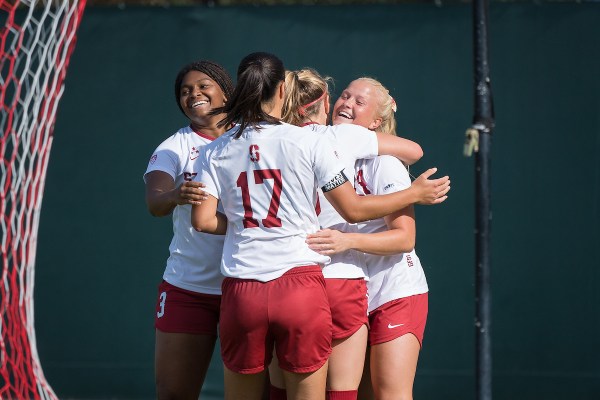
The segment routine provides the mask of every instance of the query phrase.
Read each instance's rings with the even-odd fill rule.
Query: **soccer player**
[[[437,204],[445,200],[450,187],[448,177],[429,180],[435,169],[430,169],[404,191],[384,196],[358,196],[344,174],[344,167],[327,138],[280,121],[285,94],[285,70],[282,62],[276,56],[266,53],[252,53],[244,58],[239,65],[235,91],[223,109],[227,116],[221,123],[225,126],[235,122],[234,128],[204,148],[199,158],[200,175],[194,179],[204,183],[208,198],[192,208],[192,225],[199,231],[226,235],[221,268],[224,275],[220,330],[222,357],[225,368],[225,399],[261,399],[265,367],[269,364],[275,347],[279,365],[283,371],[288,399],[324,399],[327,362],[331,349],[331,316],[321,268],[330,259],[309,249],[305,242],[306,236],[319,228],[315,210],[316,189],[320,187],[329,201],[347,221],[356,222],[384,216],[416,202]],[[217,212],[218,200],[222,205],[224,213]]]
[[[330,262],[323,269],[332,316],[333,328],[332,352],[329,359],[326,396],[328,400],[356,400],[364,366],[367,341],[367,290],[362,258],[355,250],[332,255]],[[379,134],[358,125],[344,124],[333,126],[326,126],[330,106],[328,84],[331,78],[324,78],[315,70],[307,68],[296,71],[287,71],[286,76],[286,98],[283,110],[283,121],[302,127],[306,130],[328,136],[333,142],[345,166],[344,172],[348,176],[354,176],[354,165],[357,159],[373,158],[379,154],[390,153],[410,164],[418,160],[422,155],[421,147],[412,141],[386,134]],[[343,229],[349,225],[334,209],[319,190],[320,210],[319,221],[321,228]],[[270,367],[272,384],[271,389],[271,400],[286,399],[285,390],[276,364],[272,363]]]
[[[169,249],[170,253],[158,292],[155,319],[156,336],[155,349],[155,379],[158,399],[198,399],[216,342],[221,294],[222,276],[219,269],[224,237],[195,232],[190,223],[191,205],[205,198],[199,183],[192,180],[199,171],[195,167],[195,161],[203,147],[224,133],[226,129],[216,125],[225,115],[212,115],[211,110],[223,106],[234,90],[230,76],[220,65],[204,60],[185,65],[179,72],[175,80],[175,99],[180,109],[191,122],[160,144],[151,157],[144,178],[146,185],[146,203],[151,214],[158,217],[172,215],[174,233]]]
[[[325,255],[355,251],[364,252],[368,278],[368,291],[370,362],[366,363],[364,376],[360,389],[360,398],[384,400],[399,399],[412,399],[413,384],[427,317],[428,303],[428,286],[422,266],[414,250],[416,232],[413,205],[391,215],[359,225],[358,233],[344,233],[334,230],[326,230],[310,236],[307,242],[313,250]],[[333,122],[338,124],[349,122],[372,126],[377,130],[394,134],[396,125],[394,115],[396,105],[388,90],[376,80],[369,78],[359,78],[351,83],[343,92],[334,105]],[[357,192],[362,195],[377,195],[401,191],[410,186],[410,178],[407,170],[397,158],[386,156],[368,160],[360,160],[356,163],[355,184]]]

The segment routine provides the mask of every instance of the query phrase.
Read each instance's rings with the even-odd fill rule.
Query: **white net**
[[[86,0],[36,1],[0,0],[0,130],[0,194],[1,198],[0,213],[2,272],[0,289],[0,399],[56,399],[56,396],[44,377],[36,347],[33,300],[36,246],[40,210],[57,106],[63,91],[63,82]]]

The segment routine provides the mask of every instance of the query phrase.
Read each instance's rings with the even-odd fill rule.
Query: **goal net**
[[[74,48],[77,29],[81,19],[86,0],[59,0],[53,1],[21,0],[0,0],[0,201],[0,215],[2,274],[0,284],[0,399],[53,399],[57,398],[44,376],[36,349],[33,300],[36,250],[38,225],[47,166],[52,140],[52,135],[58,103],[64,88],[63,84],[70,56]]]

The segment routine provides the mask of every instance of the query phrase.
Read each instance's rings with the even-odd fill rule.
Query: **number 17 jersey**
[[[200,159],[198,180],[206,185],[205,191],[221,201],[228,223],[221,267],[222,275],[244,279],[254,279],[265,282],[279,277],[294,267],[328,263],[330,258],[310,250],[305,242],[307,234],[315,232],[319,229],[315,208],[317,196],[316,188],[343,182],[343,163],[339,161],[330,141],[326,137],[288,124],[283,123],[278,125],[263,124],[260,130],[247,128],[238,139],[233,137],[237,127],[205,147]]]

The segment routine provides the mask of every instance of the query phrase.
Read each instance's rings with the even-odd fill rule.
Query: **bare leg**
[[[260,400],[262,399],[266,376],[266,372],[264,371],[254,374],[242,374],[234,372],[225,367],[224,368],[224,372],[225,400]]]
[[[370,365],[370,359],[371,361],[370,352],[370,347],[367,347],[363,373],[362,377],[358,391],[358,398],[362,400],[375,400],[375,397],[371,380]]]
[[[359,386],[363,372],[363,367],[365,363],[365,354],[367,342],[368,330],[364,324],[360,329],[351,336],[347,338],[332,341],[332,352],[329,360],[329,364],[327,380],[327,390],[340,391],[344,391],[357,390]]]
[[[157,397],[159,400],[184,399],[197,400],[199,396],[210,362],[216,342],[216,336],[178,333],[168,333],[156,330],[155,355],[155,376]]]
[[[420,344],[414,335],[410,334],[406,334],[392,341],[372,346],[371,349],[371,375],[374,391],[378,400],[412,400],[413,385],[415,376],[420,348]]]
[[[325,400],[325,389],[328,365],[327,361],[320,369],[312,373],[300,374],[292,373],[284,370],[283,373],[287,390],[287,400]]]
[[[273,353],[273,358],[269,367],[269,372],[270,384],[278,388],[285,389],[285,382],[283,372],[279,366],[277,357],[275,351]]]

